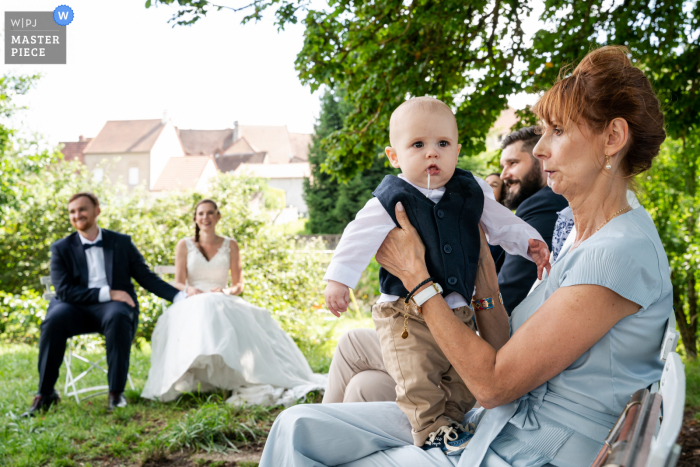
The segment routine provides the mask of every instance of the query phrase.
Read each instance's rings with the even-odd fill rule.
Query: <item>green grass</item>
[[[274,420],[282,409],[254,406],[236,407],[225,404],[227,392],[185,395],[172,403],[162,403],[141,399],[140,393],[147,378],[150,364],[150,348],[132,348],[130,372],[137,390],[126,389],[128,406],[111,414],[107,412],[107,398],[103,395],[77,404],[75,400],[63,397],[62,402],[41,416],[31,419],[23,419],[18,416],[29,407],[37,385],[37,347],[21,344],[0,344],[0,465],[4,467],[128,466],[154,465],[174,453],[188,457],[197,452],[215,452],[260,449]],[[371,318],[364,314],[359,320],[346,315],[334,327],[334,338],[314,348],[302,348],[314,371],[327,372],[338,337],[349,328],[372,327]],[[90,385],[106,384],[106,375],[92,372],[86,383]],[[57,388],[62,395],[66,372],[63,364]],[[197,459],[191,461],[191,465],[216,465],[217,461]],[[320,395],[312,392],[304,402],[320,402]],[[240,461],[237,466],[254,467],[256,462]],[[93,350],[91,357],[102,356],[104,351]]]

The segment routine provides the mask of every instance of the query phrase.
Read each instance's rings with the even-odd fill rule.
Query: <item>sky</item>
[[[0,70],[15,73],[43,73],[37,86],[18,102],[28,106],[16,119],[27,132],[40,133],[51,146],[61,141],[76,141],[79,135],[94,138],[107,120],[148,119],[161,118],[165,113],[181,129],[219,129],[232,127],[234,121],[249,125],[285,125],[293,132],[311,133],[320,109],[320,91],[312,94],[309,87],[301,85],[294,67],[294,61],[303,44],[303,25],[291,25],[279,33],[270,17],[259,23],[240,24],[243,13],[226,10],[214,11],[191,27],[173,26],[167,22],[176,10],[172,5],[146,9],[142,0],[66,0],[76,15],[67,30],[67,65],[4,65],[4,48],[0,46]],[[62,2],[43,0],[2,0],[0,11],[52,11]],[[511,97],[510,104],[519,109],[532,102],[532,97],[520,95]],[[224,5],[237,6],[245,4],[242,0],[220,0]]]
[[[279,33],[270,20],[240,25],[242,14],[226,10],[213,12],[193,26],[172,28],[168,21],[176,9],[168,6],[146,9],[143,0],[66,0],[76,18],[67,28],[67,65],[4,65],[4,48],[0,48],[0,69],[17,73],[42,73],[43,77],[22,102],[30,107],[19,117],[25,128],[43,134],[49,142],[76,141],[79,135],[94,137],[108,120],[161,118],[165,110],[176,126],[186,129],[219,129],[232,127],[234,121],[250,125],[287,125],[290,131],[311,133],[318,114],[320,93],[312,94],[308,87],[302,86],[294,69],[294,60],[303,43],[303,27],[298,25]],[[63,2],[40,0],[1,0],[0,11],[52,11]]]

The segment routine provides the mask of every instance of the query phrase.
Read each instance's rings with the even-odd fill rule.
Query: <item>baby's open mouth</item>
[[[436,164],[432,164],[426,169],[426,173],[427,173],[432,176],[433,175],[437,175],[440,173],[440,169]]]

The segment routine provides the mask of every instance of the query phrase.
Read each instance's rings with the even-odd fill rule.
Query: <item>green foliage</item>
[[[19,294],[9,294],[0,290],[0,334],[4,340],[32,344],[38,342],[41,321],[45,315],[48,302],[41,297],[41,294],[33,290],[28,290]]]
[[[39,277],[49,275],[50,245],[72,232],[67,213],[67,202],[72,193],[87,190],[94,191],[101,200],[102,213],[98,220],[102,227],[130,235],[149,266],[174,264],[175,245],[179,239],[193,235],[193,208],[202,195],[191,192],[175,192],[156,197],[151,196],[141,188],[130,192],[123,185],[104,183],[95,185],[85,167],[77,163],[60,162],[49,166],[39,174],[28,172],[22,181],[33,188],[14,207],[6,205],[4,223],[0,231],[3,247],[0,251],[0,290],[4,290],[2,312],[8,321],[1,328],[3,339],[30,340],[37,338],[35,322],[46,313],[40,309],[45,305],[38,297]],[[254,304],[269,309],[298,343],[305,345],[314,345],[326,341],[327,329],[314,323],[321,321],[316,310],[322,306],[322,267],[319,256],[293,254],[293,241],[271,226],[267,225],[265,212],[254,213],[250,202],[254,194],[266,190],[264,183],[256,179],[238,178],[228,174],[222,174],[213,181],[208,195],[218,202],[223,217],[217,227],[219,234],[234,238],[240,244],[246,284],[242,297]],[[137,287],[141,311],[138,341],[148,341],[162,308],[160,299]]]
[[[697,357],[697,288],[700,281],[700,229],[698,229],[698,213],[700,213],[700,194],[697,189],[700,159],[700,129],[687,134],[685,141],[668,139],[664,144],[651,169],[636,178],[642,189],[639,194],[639,199],[652,216],[667,254],[672,271],[671,277],[674,289],[674,304],[678,325],[687,356],[693,358]]]
[[[685,363],[686,387],[686,407],[700,408],[700,361],[696,360],[686,360]]]

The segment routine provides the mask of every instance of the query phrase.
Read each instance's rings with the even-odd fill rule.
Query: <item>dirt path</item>
[[[248,467],[253,467],[259,463],[263,446],[261,445],[248,450],[236,452],[231,451],[224,453],[208,453],[204,452],[198,453],[176,453],[159,460],[146,462],[142,467]]]
[[[695,419],[695,414],[700,412],[700,409],[686,409],[684,417],[684,422],[677,442],[682,446],[682,451],[677,466],[680,467],[693,467],[700,466],[700,422]]]

